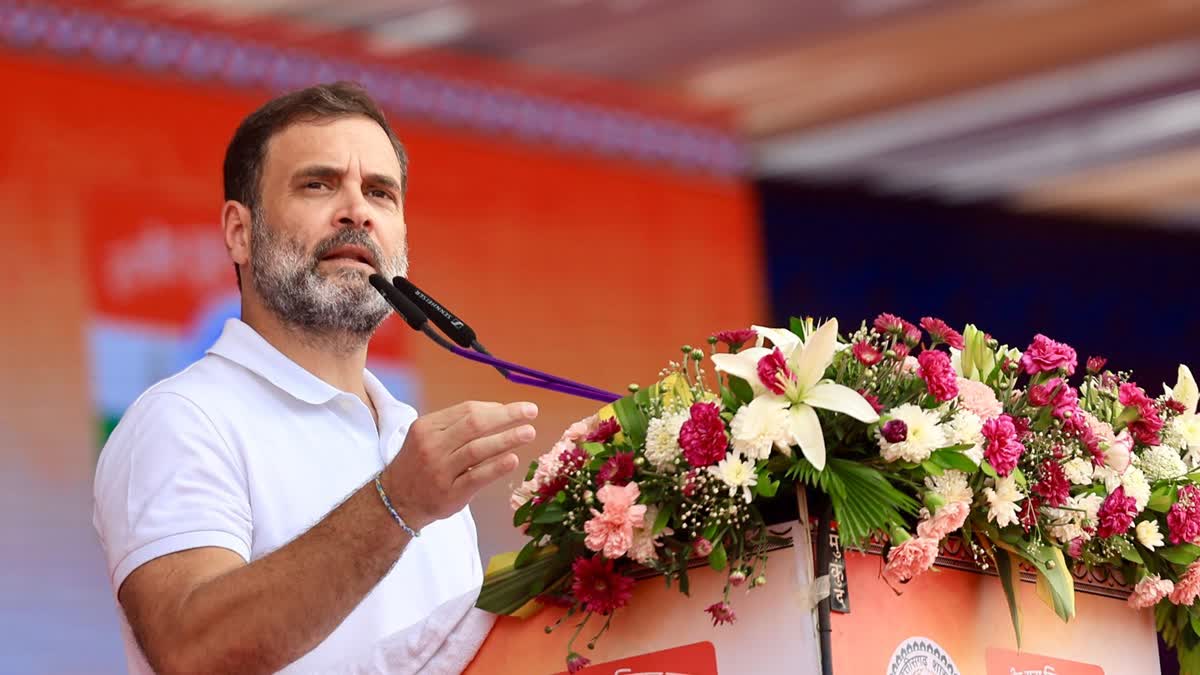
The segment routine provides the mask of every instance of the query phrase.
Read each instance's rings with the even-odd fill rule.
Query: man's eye
[[[389,191],[378,189],[370,190],[369,194],[373,197],[379,198],[386,199],[390,201],[395,201],[394,197]]]
[[[315,190],[321,190],[329,188],[325,183],[317,181],[312,181],[305,185],[306,189]]]

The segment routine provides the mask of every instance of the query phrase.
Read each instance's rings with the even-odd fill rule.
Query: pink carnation
[[[1021,357],[1021,364],[1027,374],[1050,373],[1057,372],[1061,369],[1068,375],[1074,374],[1077,362],[1077,356],[1075,350],[1069,346],[1055,341],[1039,333]]]
[[[884,578],[890,582],[896,583],[908,581],[930,568],[936,560],[939,543],[937,539],[918,536],[909,539],[894,547],[888,552],[885,566],[882,573]]]
[[[640,493],[636,481],[623,486],[609,484],[599,489],[595,495],[604,506],[603,512],[592,509],[593,518],[589,519],[584,525],[586,535],[585,544],[590,550],[601,552],[608,559],[616,559],[625,554],[633,542],[633,529],[643,527],[646,505],[635,503]]]
[[[1128,431],[1122,431],[1103,451],[1103,464],[1119,475],[1124,474],[1132,462],[1132,456],[1133,440]]]
[[[1170,542],[1174,545],[1185,543],[1192,543],[1200,539],[1200,486],[1190,484],[1179,487],[1177,500],[1168,513],[1167,518]]]
[[[692,545],[693,551],[696,556],[705,557],[711,553],[713,549],[713,544],[705,538],[701,537],[695,540]]]
[[[1086,364],[1086,370],[1088,374],[1099,374],[1105,367],[1107,363],[1107,359],[1103,357],[1093,356],[1087,359]]]
[[[1028,393],[1028,397],[1031,404],[1037,407],[1052,406],[1054,418],[1062,419],[1073,417],[1078,408],[1078,395],[1075,389],[1058,376],[1044,383],[1031,386]]]
[[[1125,495],[1124,487],[1120,486],[1110,493],[1101,505],[1097,513],[1099,524],[1097,535],[1101,538],[1105,538],[1124,533],[1129,530],[1138,512],[1135,497]]]
[[[962,527],[970,513],[970,505],[963,500],[946,504],[939,508],[931,518],[918,523],[917,528],[918,537],[938,541]]]
[[[694,467],[712,466],[726,456],[729,442],[724,423],[720,416],[720,408],[716,403],[701,403],[692,404],[690,411],[690,417],[681,428],[679,440],[684,458]]]
[[[1164,598],[1171,594],[1174,589],[1174,583],[1168,579],[1163,579],[1156,575],[1149,575],[1136,584],[1127,601],[1130,608],[1137,610],[1146,609],[1154,606]]]
[[[1005,413],[996,418],[985,421],[982,428],[982,434],[987,442],[984,452],[985,457],[1000,476],[1007,476],[1012,473],[1025,449],[1023,445],[1018,439],[1018,433],[1012,417]]]
[[[921,352],[918,358],[921,375],[925,381],[928,391],[937,400],[943,402],[954,399],[958,394],[957,377],[948,355],[942,351],[934,350],[926,350]]]
[[[959,377],[957,381],[958,389],[958,402],[961,407],[977,415],[980,419],[985,421],[997,417],[1003,413],[1003,407],[992,388],[983,383]]]
[[[1200,594],[1200,560],[1191,564],[1176,584],[1169,596],[1170,601],[1175,605],[1191,606]]]

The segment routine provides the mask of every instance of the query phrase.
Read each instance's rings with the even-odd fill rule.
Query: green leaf
[[[674,505],[672,504],[660,510],[654,522],[652,529],[652,535],[656,535],[662,531],[667,525],[674,512]]]
[[[702,532],[702,537],[707,540],[711,542],[715,538],[719,525],[715,522],[708,525]]]
[[[758,495],[768,498],[775,496],[781,481],[771,479],[769,472],[765,469],[759,472],[756,484],[756,491]]]
[[[1017,485],[1021,487],[1026,487],[1027,483],[1026,478],[1022,471],[1018,468],[1015,468],[1011,474],[1014,478]]]
[[[964,446],[955,446],[954,448],[950,448],[934,451],[931,455],[930,460],[942,468],[962,471],[968,474],[974,473],[978,468],[976,464],[969,458],[956,449]],[[964,449],[969,449],[974,446],[967,445]]]
[[[1195,634],[1200,635],[1200,616],[1193,614],[1189,614],[1190,625],[1191,629]]]
[[[997,568],[1008,606],[1018,649],[1021,647],[1021,614],[1017,592],[1017,588],[1020,581],[1018,566],[1009,553],[1001,548],[994,548],[994,552]]]
[[[534,557],[538,550],[535,540],[529,540],[518,554],[513,564],[514,568],[520,568],[525,566],[534,559]]]
[[[1035,554],[1031,561],[1038,570],[1037,583],[1038,595],[1065,621],[1070,621],[1075,615],[1074,580],[1061,549],[1053,546],[1040,546],[1029,549]]]
[[[920,466],[925,470],[927,474],[934,476],[940,476],[944,474],[943,468],[939,465],[931,460],[927,460],[922,462]]]
[[[1150,499],[1147,504],[1147,508],[1154,511],[1162,513],[1168,512],[1177,499],[1177,487],[1171,484],[1166,484],[1160,486],[1152,491]]]
[[[1178,565],[1187,566],[1196,560],[1200,555],[1200,547],[1192,544],[1180,544],[1180,545],[1161,549],[1156,552],[1158,556]]]
[[[1126,540],[1120,537],[1109,540],[1114,542],[1123,559],[1141,566],[1145,565],[1143,558],[1134,546]]]
[[[534,508],[533,500],[529,500],[516,510],[513,517],[513,526],[518,527],[529,519],[530,514]]]
[[[791,317],[789,323],[789,327],[790,331],[804,340],[806,337],[806,324],[803,319],[795,317]]]
[[[730,375],[728,377],[730,389],[739,401],[743,404],[747,404],[753,400],[754,396],[753,390],[749,383],[738,377]]]
[[[614,413],[622,428],[622,432],[633,447],[638,448],[644,446],[648,423],[648,419],[642,408],[638,406],[636,398],[639,394],[643,394],[645,389],[625,397],[612,404]]]
[[[565,516],[565,512],[561,505],[557,503],[549,503],[544,510],[535,515],[532,522],[536,524],[549,524],[561,522]]]
[[[980,465],[980,468],[983,472],[987,476],[995,479],[999,477],[996,471],[987,460],[983,460]]]
[[[722,542],[717,542],[708,557],[708,562],[711,568],[718,571],[723,570],[727,563],[727,556],[725,548]]]
[[[571,551],[567,548],[555,550],[552,546],[538,551],[533,560],[521,568],[512,568],[486,576],[476,606],[483,610],[498,614],[509,614],[519,609],[532,599],[543,589],[552,586],[569,573],[573,557]]]
[[[585,442],[579,445],[590,455],[594,457],[606,451],[605,445],[601,443],[591,442]]]
[[[847,546],[856,547],[863,545],[873,532],[887,531],[891,525],[905,522],[904,513],[913,514],[920,509],[919,503],[893,486],[882,472],[854,460],[832,457],[817,478],[817,486],[830,496],[842,539]]]

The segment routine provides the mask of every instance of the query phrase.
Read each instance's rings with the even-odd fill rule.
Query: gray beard
[[[341,267],[327,277],[317,268],[323,256],[338,247],[348,245],[360,246],[372,252],[385,278],[407,275],[407,249],[387,260],[365,230],[348,226],[318,244],[310,255],[300,242],[277,231],[266,222],[258,208],[252,214],[250,265],[254,286],[267,308],[286,325],[310,340],[340,352],[352,351],[365,345],[392,310],[386,301],[369,283],[362,270]]]

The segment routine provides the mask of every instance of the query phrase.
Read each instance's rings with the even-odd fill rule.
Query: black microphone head
[[[435,300],[415,286],[411,281],[402,276],[398,276],[393,279],[394,287],[401,293],[426,311],[427,317],[452,340],[461,347],[469,349],[476,343],[477,337],[473,329]]]
[[[412,329],[420,331],[428,321],[428,317],[416,304],[399,291],[380,274],[376,273],[370,275],[369,280],[371,284],[405,320]]]

